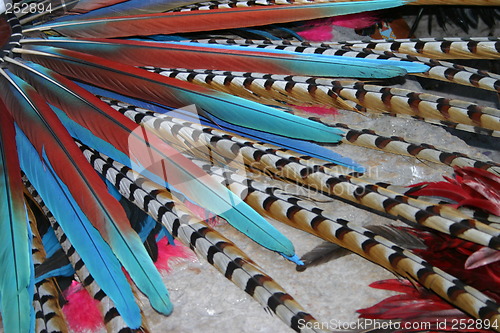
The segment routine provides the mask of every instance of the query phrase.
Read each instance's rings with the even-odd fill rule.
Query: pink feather
[[[326,115],[324,116],[332,115],[336,115],[338,114],[338,110],[334,108],[321,106],[300,106],[294,105],[293,107],[299,110],[307,113],[311,113],[319,115]]]
[[[370,12],[366,13],[362,13],[345,15],[322,19],[312,20],[304,25],[304,30],[297,33],[303,38],[311,41],[318,42],[331,41],[333,38],[333,26],[337,26],[355,29],[360,29],[368,27],[376,23],[379,19],[376,14],[376,12]]]
[[[162,240],[158,241],[158,258],[154,265],[161,271],[165,271],[168,274],[171,270],[170,264],[174,263],[182,259],[195,260],[196,258],[193,252],[176,240],[174,245],[169,244],[167,238],[163,238]]]
[[[70,329],[75,333],[86,332],[94,332],[104,327],[104,322],[98,307],[99,302],[91,297],[87,291],[82,285],[76,281],[73,281],[71,285],[64,293],[67,302],[62,309]]]

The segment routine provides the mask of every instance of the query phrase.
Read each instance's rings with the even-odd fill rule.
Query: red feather
[[[443,177],[448,182],[427,182],[415,184],[406,194],[416,196],[438,196],[450,199],[456,202],[458,207],[463,206],[467,206],[482,210],[495,215],[500,216],[500,177],[488,171],[477,168],[469,167],[462,167],[464,168],[454,167],[455,173],[454,179]]]
[[[357,311],[362,319],[363,318],[393,320],[402,320],[395,332],[419,332],[424,329],[423,324],[428,325],[424,331],[437,332],[482,332],[486,333],[491,331],[481,329],[477,324],[471,326],[473,328],[459,328],[458,323],[476,323],[475,319],[469,317],[460,311],[444,301],[434,294],[422,288],[414,288],[409,281],[392,279],[388,280],[378,281],[376,288],[388,290],[397,290],[403,293],[398,295],[392,296],[382,301],[371,307],[363,309]]]
[[[11,93],[11,87],[5,79],[0,81],[1,91],[0,95],[6,103],[7,107],[15,121],[35,147],[41,157],[45,154],[52,167],[61,179],[68,187],[71,193],[79,193],[75,197],[76,202],[84,209],[87,216],[105,239],[107,234],[105,221],[112,219],[124,230],[132,230],[124,212],[116,203],[115,199],[109,194],[105,185],[94,170],[88,163],[65,128],[45,101],[32,87],[27,85],[23,86],[23,91],[36,111],[43,117],[43,121],[28,113],[20,111],[27,108],[16,98]]]
[[[218,49],[211,47],[206,47],[202,45],[187,45],[172,43],[168,44],[162,43],[125,40],[100,39],[50,40],[35,39],[24,41],[24,46],[33,45],[51,46],[84,53],[134,66],[147,66],[169,68],[199,69],[201,63],[205,69],[282,74],[283,75],[310,75],[317,72],[307,70],[307,68],[317,68],[321,63],[308,63],[305,59],[301,61],[304,55],[299,54],[295,55],[282,53],[278,54],[269,52],[264,50],[254,51],[250,48],[244,50]],[[297,71],[295,63],[291,63],[286,60],[292,60],[300,63],[304,67]]]
[[[205,11],[178,12],[102,18],[83,21],[76,21],[52,24],[26,29],[26,32],[45,30],[54,30],[66,36],[87,38],[96,36],[108,38],[134,36],[138,34],[145,35],[166,34],[196,32],[202,27],[206,31],[238,28],[252,26],[259,26],[277,23],[308,20],[339,15],[351,14],[363,11],[382,9],[402,5],[396,1],[354,1],[345,3],[331,3],[300,5],[290,5],[262,6],[238,8],[228,8]]]
[[[131,120],[122,115],[87,91],[71,81],[56,73],[52,73],[53,77],[62,85],[66,87],[77,95],[79,99],[63,99],[61,94],[50,90],[48,86],[30,80],[50,103],[65,111],[72,120],[91,131],[96,136],[111,143],[118,150],[126,154],[131,154],[131,159],[137,161],[161,178],[167,181],[167,172],[169,182],[185,193],[189,193],[189,187],[184,185],[185,176],[178,170],[187,170],[194,178],[202,179],[208,184],[215,184],[215,181],[176,150],[164,142],[153,133],[139,126]],[[162,79],[162,77],[134,67],[124,66],[102,59],[107,62],[110,70],[105,72],[97,68],[89,66],[87,72],[89,79],[99,77],[106,81],[106,74],[112,74],[113,69],[121,70],[123,74],[119,73],[115,75],[122,81],[111,81],[115,85],[122,88],[119,92],[128,92],[127,88],[137,91],[136,98],[141,95],[141,83],[148,82],[141,79],[134,80],[134,76],[127,82],[127,68],[131,76],[135,74]],[[169,93],[162,95],[163,90],[153,82],[150,90],[147,86],[142,93],[142,98],[146,95],[163,97]],[[101,59],[71,51],[65,51],[71,54],[81,55],[96,61]],[[29,79],[26,71],[19,71],[23,76]],[[168,82],[175,79],[165,78]],[[169,159],[165,161],[165,155]],[[136,88],[132,84],[137,84]]]
[[[7,19],[5,16],[0,16],[0,47],[6,44],[9,40],[12,30],[10,24],[8,24]]]

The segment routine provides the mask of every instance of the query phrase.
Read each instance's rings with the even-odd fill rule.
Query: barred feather
[[[64,333],[69,331],[59,302],[59,292],[55,278],[48,278],[36,283],[34,300],[36,324],[35,327],[35,332],[60,333]],[[28,213],[30,226],[33,233],[32,246],[32,254],[35,267],[40,264],[46,259],[46,255],[38,229],[35,215],[31,209],[28,209]]]
[[[397,218],[401,217],[448,234],[494,248],[500,248],[500,239],[498,231],[466,216],[453,209],[404,196],[345,173],[345,171],[315,163],[315,159],[305,159],[298,155],[288,151],[266,144],[253,143],[246,139],[209,128],[202,128],[182,120],[177,126],[186,128],[186,131],[191,131],[192,141],[197,141],[200,136],[207,136],[206,142],[217,142],[210,147],[226,158],[233,159],[239,154],[243,157],[244,163],[252,169],[256,169],[279,179],[297,183],[306,187],[312,187],[329,195],[336,196]],[[155,131],[160,131],[163,124],[168,127],[173,125],[149,114],[145,119],[136,119]]]
[[[246,98],[263,102],[271,102],[279,105],[283,103],[302,105],[324,105],[331,107],[362,112],[378,112],[400,117],[410,117],[428,122],[441,124],[452,127],[461,126],[469,131],[474,131],[478,130],[485,134],[500,136],[500,110],[490,107],[485,107],[469,102],[422,93],[416,93],[407,89],[383,87],[359,82],[333,80],[295,76],[285,76],[255,73],[231,72],[224,71],[169,69],[146,67],[148,71],[209,87]]]
[[[273,279],[267,275],[249,258],[230,241],[211,228],[204,222],[194,218],[180,202],[171,196],[170,192],[149,181],[125,166],[81,144],[82,150],[89,161],[105,177],[126,197],[165,226],[172,235],[176,237],[215,267],[230,280],[264,306],[269,308],[286,324],[298,332],[306,332],[310,330],[306,327],[314,327],[315,319],[309,314],[280,286]],[[305,329],[301,330],[298,323],[301,318],[306,324]],[[313,333],[323,331],[312,329]]]
[[[476,290],[460,282],[454,277],[432,266],[417,256],[371,231],[355,225],[351,222],[333,217],[307,201],[295,196],[290,195],[278,188],[259,183],[239,174],[235,170],[213,167],[209,163],[197,161],[197,163],[217,178],[221,183],[225,184],[247,202],[260,212],[292,226],[316,235],[350,250],[386,268],[411,280],[415,280],[457,306],[476,317],[481,317],[483,313],[489,312],[487,319],[500,316],[498,307],[493,302]],[[459,297],[452,297],[451,290],[462,290]]]
[[[24,184],[32,197],[43,212],[52,227],[67,258],[75,269],[75,273],[78,279],[93,298],[99,301],[99,309],[108,332],[119,332],[124,333],[137,331],[129,328],[123,319],[119,314],[113,302],[99,286],[92,276],[78,253],[72,245],[62,229],[37,192],[26,177],[24,177]]]
[[[495,37],[481,37],[455,38],[452,37],[448,38],[434,38],[412,39],[379,40],[359,41],[349,41],[333,43],[333,44],[344,45],[356,48],[367,48],[382,51],[387,51],[431,58],[440,59],[469,59],[473,58],[490,59],[495,59],[499,58],[500,39]]]

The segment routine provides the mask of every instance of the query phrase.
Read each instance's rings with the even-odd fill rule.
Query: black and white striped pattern
[[[269,276],[262,271],[253,261],[230,241],[211,228],[204,222],[192,216],[182,203],[172,197],[169,191],[150,181],[117,162],[81,144],[80,147],[91,164],[119,190],[121,194],[165,226],[170,233],[220,271],[226,277],[264,306],[272,311],[287,325],[298,332],[322,332],[321,330],[309,329],[314,326],[315,319],[308,313],[280,286]],[[300,319],[312,324],[301,330],[299,323]]]
[[[108,332],[130,333],[137,332],[141,330],[133,330],[126,325],[123,319],[119,314],[113,302],[98,285],[86,267],[80,256],[72,245],[55,218],[45,205],[35,188],[30,184],[26,177],[24,179],[25,185],[35,201],[37,202],[50,222],[52,227],[61,246],[69,261],[74,268],[77,279],[79,280],[93,298],[99,301],[99,308],[103,317],[104,323]]]
[[[212,1],[205,1],[187,5],[176,8],[170,11],[175,12],[196,11],[201,10],[210,10],[230,8],[243,7],[268,6],[277,5],[293,5],[306,4],[323,3],[326,1],[304,0],[249,0],[245,1],[237,0],[221,0],[217,1],[216,0]]]
[[[42,333],[65,333],[69,331],[59,302],[59,293],[56,280],[53,278],[47,278],[35,284],[35,288],[33,304],[35,311],[35,331]],[[32,210],[28,207],[28,216],[31,232],[32,230],[32,251],[33,263],[35,268],[44,262],[46,258],[46,254],[38,228],[35,215]]]
[[[500,45],[500,39],[496,37],[478,37],[458,38],[432,38],[410,39],[379,40],[357,41],[344,41],[332,43],[332,44],[345,45],[360,49],[365,48],[383,51],[408,54],[416,56],[421,56],[438,59],[465,59],[472,58],[495,59],[499,57]]]
[[[279,188],[270,186],[251,179],[234,169],[215,167],[209,163],[199,160],[192,161],[236,194],[260,213],[270,216],[282,222],[310,233],[337,244],[366,258],[393,272],[410,279],[415,280],[465,311],[478,318],[487,311],[491,314],[499,311],[498,305],[477,290],[465,285],[454,277],[431,265],[419,257],[382,237],[377,235],[370,231],[345,220],[337,218],[319,208],[313,203],[300,197],[289,194]],[[456,294],[457,289],[463,291]],[[454,296],[460,294],[460,299]]]
[[[305,42],[276,40],[276,41],[242,39],[204,39],[192,40],[193,42],[213,44],[246,46],[263,49],[282,50],[306,54],[318,54],[371,59],[382,59],[396,61],[405,61],[422,63],[430,67],[429,71],[422,73],[411,74],[425,77],[495,91],[500,91],[500,75],[477,69],[470,67],[459,65],[426,57],[393,52],[388,50],[380,50],[369,48],[360,48],[355,46],[344,44],[333,44],[321,43],[321,44]]]
[[[182,132],[182,140],[191,140],[192,147],[196,147],[197,143],[203,137],[202,142],[209,144],[212,150],[229,159],[235,159],[239,155],[247,167],[253,170],[259,171],[281,180],[292,182],[302,186],[314,188],[328,195],[341,198],[362,206],[370,208],[397,218],[403,218],[451,235],[494,248],[500,248],[500,232],[493,228],[469,217],[452,208],[411,198],[346,173],[341,167],[329,168],[316,159],[306,159],[297,154],[268,144],[262,144],[218,130],[200,126],[186,121],[172,122],[160,116],[156,118],[153,113],[136,117],[131,110],[127,109],[125,114],[132,119],[154,131],[161,136],[166,135],[169,140],[175,139],[175,134]]]
[[[362,112],[372,112],[388,114],[392,116],[412,118],[460,129],[495,136],[500,136],[500,110],[490,107],[485,107],[465,101],[454,99],[450,99],[430,94],[420,93],[405,89],[385,87],[368,84],[358,81],[345,81],[306,77],[208,70],[167,69],[160,68],[145,67],[148,71],[219,90],[242,97],[259,101],[264,103],[272,101],[279,105],[283,103],[301,105],[318,105]]]

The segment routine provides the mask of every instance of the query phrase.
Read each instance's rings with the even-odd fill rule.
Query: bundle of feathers
[[[387,22],[381,24],[378,14],[411,6],[446,5],[496,6],[495,0],[436,1],[376,0],[354,1],[330,0],[218,0],[203,2],[180,0],[25,0],[0,2],[0,311],[4,332],[185,332],[198,321],[205,330],[218,330],[224,317],[209,309],[210,324],[195,316],[177,308],[187,287],[197,295],[210,294],[216,304],[225,298],[231,282],[267,310],[278,324],[272,331],[322,332],[336,330],[402,332],[415,331],[500,332],[500,164],[494,161],[497,153],[464,146],[458,136],[470,142],[487,142],[489,149],[499,149],[500,111],[494,104],[500,88],[500,76],[487,69],[470,67],[468,61],[490,64],[500,56],[500,40],[496,37],[332,40],[331,25],[357,30],[377,27],[382,37],[399,37]],[[327,293],[334,284],[335,261],[311,267],[353,253],[352,265],[367,259],[369,269],[389,273],[386,280],[372,283],[373,288],[393,291],[355,305],[364,321],[339,326],[341,299]],[[193,262],[193,254],[219,271],[223,290],[214,290]],[[173,259],[184,260],[186,282],[169,278]],[[419,83],[468,94],[465,98],[423,91]],[[266,330],[266,322],[259,319],[236,326],[235,331]],[[294,293],[314,295],[303,304],[282,287],[293,285]],[[196,285],[189,285],[189,275],[200,275]],[[484,103],[473,100],[478,94],[488,96]],[[350,297],[358,291],[351,280]],[[184,326],[169,323],[184,321]]]

